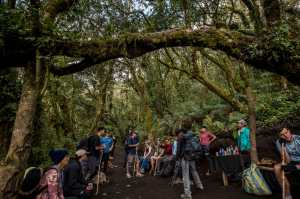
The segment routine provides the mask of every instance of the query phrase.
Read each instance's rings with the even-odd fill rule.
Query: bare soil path
[[[173,187],[169,187],[170,178],[155,177],[147,175],[141,178],[135,178],[127,179],[125,175],[125,170],[123,167],[123,157],[122,150],[118,149],[116,152],[116,156],[114,162],[115,168],[109,170],[109,174],[110,178],[110,182],[102,187],[99,196],[94,198],[109,199],[179,199],[180,195],[183,191],[182,183]],[[280,197],[275,196],[263,197],[253,196],[246,193],[241,190],[241,183],[232,183],[226,187],[223,186],[220,175],[216,175],[207,177],[201,173],[201,178],[204,184],[205,190],[203,191],[197,191],[192,189],[193,194],[193,199],[205,199],[203,198],[212,199],[279,199]]]

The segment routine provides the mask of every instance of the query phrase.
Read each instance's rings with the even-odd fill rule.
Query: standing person
[[[98,127],[93,136],[92,134],[88,139],[88,147],[89,157],[90,171],[92,174],[91,178],[92,177],[96,174],[97,168],[98,167],[101,160],[100,161],[100,156],[102,152],[103,148],[101,145],[100,141],[100,137],[105,133],[105,131],[104,127]]]
[[[200,129],[200,133],[199,138],[201,146],[202,150],[203,149],[205,157],[206,157],[208,164],[209,167],[207,172],[206,174],[208,177],[213,169],[213,162],[210,155],[210,145],[216,138],[216,136],[212,133],[208,131],[205,127],[204,127]]]
[[[137,151],[137,149],[139,145],[139,139],[137,134],[132,130],[126,141],[125,146],[126,144],[128,148],[127,151],[128,155],[127,156],[127,165],[126,174],[127,178],[131,178],[132,176],[130,171],[132,170],[135,165],[135,173],[134,173],[137,177],[141,177],[143,176],[140,172],[139,161]]]
[[[91,196],[91,192],[93,188],[93,184],[92,183],[88,183],[84,178],[83,167],[82,163],[89,158],[87,156],[87,151],[83,149],[80,149],[76,151],[76,158],[71,160],[64,170],[64,182],[63,186],[64,194],[65,197],[70,197],[78,199],[89,199]]]
[[[107,170],[109,158],[110,152],[112,148],[113,142],[113,140],[111,136],[110,137],[110,133],[104,133],[100,135],[100,143],[103,148],[103,155],[102,159],[103,171],[106,175],[107,174]]]
[[[241,153],[244,154],[249,154],[251,149],[250,134],[250,129],[245,126],[247,126],[247,122],[243,119],[238,122],[238,131],[237,140],[237,144]]]
[[[42,178],[39,186],[40,186],[41,193],[38,194],[36,198],[39,199],[64,199],[63,190],[63,169],[67,166],[69,162],[69,158],[68,151],[64,149],[58,149],[54,150],[50,150],[49,155],[53,163],[53,167],[52,165],[45,173]]]
[[[195,154],[193,154],[192,147],[193,132],[191,131],[192,125],[192,121],[190,120],[186,120],[183,124],[184,130],[181,131],[179,136],[178,145],[177,156],[179,156],[181,163],[183,179],[184,189],[184,193],[180,195],[182,199],[192,199],[191,187],[190,174],[191,173],[195,184],[197,189],[203,190],[203,185],[201,181],[198,173],[196,169],[196,163]]]
[[[283,128],[279,135],[282,143],[286,147],[283,147],[283,152],[279,142],[278,140],[276,144],[280,146],[279,147],[283,156],[282,158],[283,160],[283,164],[281,163],[275,165],[274,167],[275,175],[281,187],[285,186],[284,187],[285,193],[284,192],[285,198],[283,199],[292,199],[291,193],[290,190],[290,185],[288,180],[284,174],[283,171],[290,171],[288,172],[300,171],[300,136],[292,134],[290,130],[287,128]]]

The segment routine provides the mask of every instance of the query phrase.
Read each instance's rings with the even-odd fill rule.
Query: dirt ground
[[[125,170],[123,167],[123,161],[122,150],[116,150],[116,156],[114,162],[115,168],[109,170],[110,182],[101,188],[101,192],[95,199],[99,198],[104,199],[160,199],[179,199],[180,195],[183,191],[183,185],[181,184],[171,187],[169,186],[170,178],[155,177],[147,175],[141,178],[135,178],[127,179],[125,175]],[[216,199],[253,199],[257,198],[264,199],[279,199],[279,196],[273,196],[263,197],[253,196],[246,193],[241,190],[241,184],[237,182],[233,183],[226,187],[223,186],[221,178],[221,175],[217,174],[207,177],[201,173],[200,176],[205,188],[204,191],[200,191],[192,189],[193,199],[201,198]]]

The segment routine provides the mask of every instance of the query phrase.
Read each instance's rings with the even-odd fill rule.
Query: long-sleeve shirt
[[[81,166],[79,162],[75,160],[71,160],[67,167],[64,170],[64,183],[63,188],[65,196],[80,196],[81,193],[83,193],[87,185],[86,181],[85,181],[82,173]]]
[[[62,186],[62,174],[58,168],[54,166],[47,171],[46,172],[42,178],[40,185],[40,189],[44,189],[43,190],[40,194],[39,193],[36,199],[64,199],[63,191]]]

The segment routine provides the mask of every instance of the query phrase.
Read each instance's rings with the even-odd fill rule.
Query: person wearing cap
[[[70,162],[66,167],[64,170],[64,182],[63,187],[64,195],[65,197],[69,197],[81,199],[87,199],[91,197],[91,192],[93,188],[91,183],[87,183],[87,182],[84,178],[83,172],[82,168],[81,163],[87,160],[87,151],[84,149],[79,149],[76,153],[76,157],[70,161]]]
[[[40,187],[41,193],[38,194],[36,198],[39,199],[64,199],[63,190],[63,170],[69,162],[69,158],[68,151],[64,149],[54,149],[50,150],[49,155],[53,163],[53,165],[46,171],[41,180]]]
[[[237,140],[237,144],[241,153],[244,154],[249,154],[249,153],[251,149],[250,133],[250,129],[245,126],[247,126],[247,122],[243,119],[238,122],[238,129]]]

